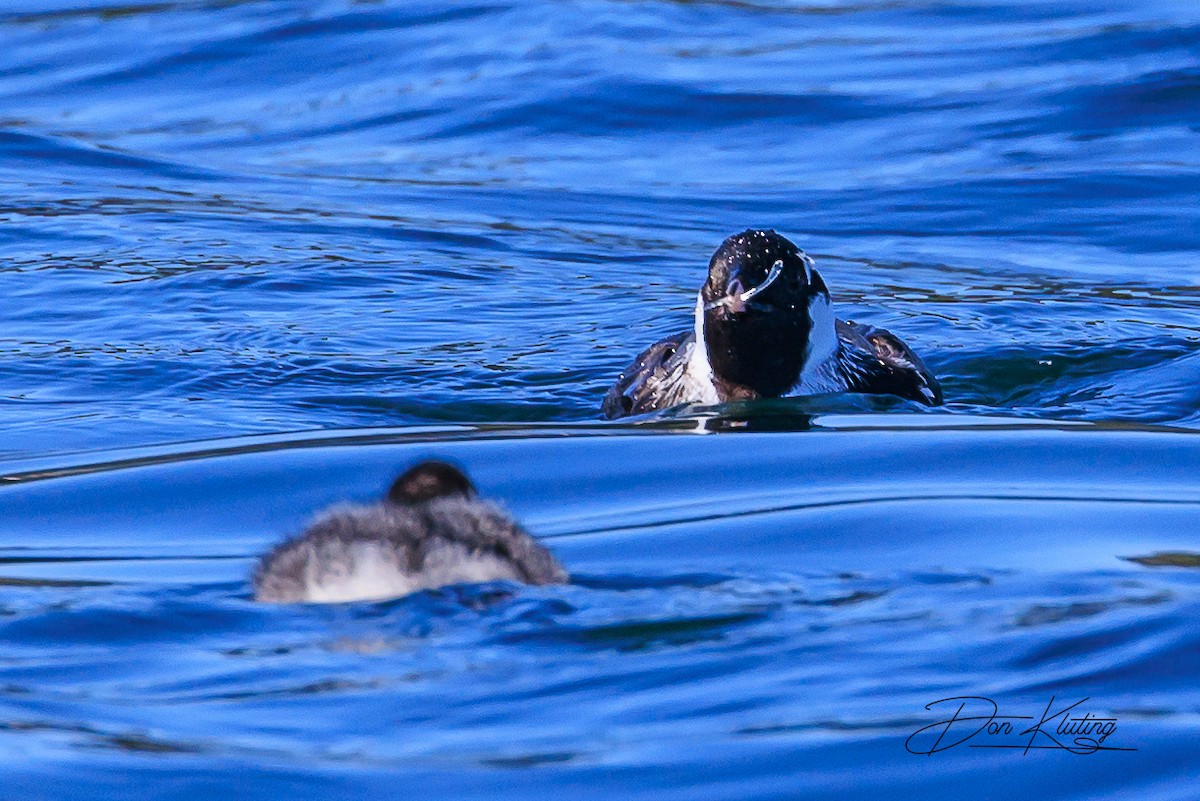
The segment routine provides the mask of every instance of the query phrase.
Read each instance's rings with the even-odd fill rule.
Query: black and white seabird
[[[478,498],[471,482],[456,467],[438,462],[422,462],[396,479],[383,502],[367,505],[342,505],[327,511],[298,536],[280,544],[262,558],[253,575],[254,598],[259,601],[280,603],[382,600],[451,584],[505,580],[536,585],[566,583],[568,575],[551,553],[528,534],[499,507]]]
[[[899,338],[885,330],[835,318],[828,290],[812,259],[786,238],[771,230],[751,230],[727,238],[713,255],[695,307],[693,330],[667,337],[644,350],[620,376],[603,401],[602,411],[610,419],[670,408],[682,404],[714,404],[742,400],[848,392],[894,395],[935,407],[944,401],[939,383],[917,355]]]

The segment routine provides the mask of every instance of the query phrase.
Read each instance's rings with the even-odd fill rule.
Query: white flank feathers
[[[704,304],[702,298],[698,293],[694,316],[694,341],[691,353],[682,379],[687,389],[688,402],[704,404],[718,404],[720,400],[716,389],[712,367],[708,357],[704,334]]]
[[[843,391],[848,387],[843,376],[839,375],[837,354],[839,347],[835,318],[828,293],[819,293],[810,299],[807,312],[811,323],[804,366],[797,383],[786,395],[791,396],[813,395]]]

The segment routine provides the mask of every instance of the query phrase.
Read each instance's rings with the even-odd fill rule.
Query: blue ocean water
[[[0,4],[0,557],[0,786],[18,798],[449,796],[623,798],[1193,798],[1200,736],[1200,543],[1200,6],[1191,0],[1091,4],[1053,0],[293,2],[289,0],[50,1]],[[935,413],[886,399],[816,398],[676,413],[620,425],[598,421],[601,394],[641,346],[685,327],[710,253],[728,233],[773,226],[815,256],[841,315],[897,330],[941,377],[949,404]],[[430,455],[456,460],[557,553],[576,580],[565,588],[457,587],[385,603],[312,608],[255,606],[245,584],[254,557],[328,503],[377,495],[399,468]],[[1001,715],[1038,717],[1067,707],[1115,723],[1102,752],[971,747],[1050,740],[983,735],[931,755],[928,731],[960,696],[992,698]]]

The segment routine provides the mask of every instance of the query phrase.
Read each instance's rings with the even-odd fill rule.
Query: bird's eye
[[[665,360],[671,358],[676,352],[674,347],[667,347],[663,353],[663,359]]]

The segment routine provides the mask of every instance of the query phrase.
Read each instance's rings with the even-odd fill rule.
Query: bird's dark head
[[[423,503],[442,497],[456,497],[470,498],[476,495],[474,486],[461,470],[449,464],[435,461],[425,461],[411,468],[399,476],[388,491],[387,498],[391,503],[402,505],[411,505]]]
[[[718,379],[749,390],[760,397],[779,397],[796,384],[809,354],[809,341],[815,326],[832,326],[828,290],[809,257],[787,239],[771,230],[749,230],[727,238],[713,255],[700,297],[704,341],[712,370]]]

